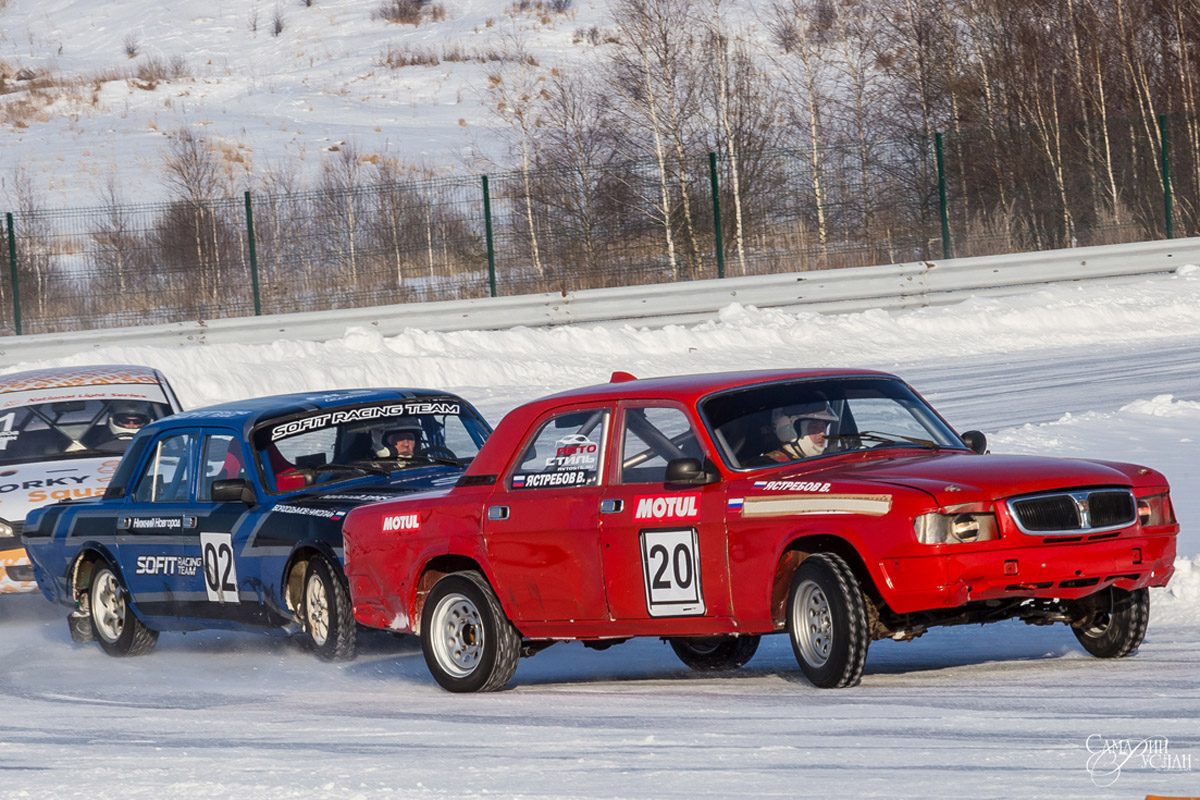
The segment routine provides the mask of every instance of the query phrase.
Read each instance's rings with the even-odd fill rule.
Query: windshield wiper
[[[865,439],[878,442],[882,444],[897,445],[904,443],[909,443],[935,450],[940,450],[942,446],[931,440],[905,436],[898,434],[873,431],[860,431],[853,434],[847,434],[831,435],[826,438],[837,440],[860,440]]]

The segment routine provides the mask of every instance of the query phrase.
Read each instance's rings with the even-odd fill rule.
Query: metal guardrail
[[[229,343],[250,344],[286,339],[325,341],[343,336],[348,328],[360,326],[391,336],[410,328],[431,331],[483,330],[567,324],[629,322],[652,326],[701,322],[731,303],[767,308],[828,313],[849,313],[875,308],[892,310],[958,302],[974,295],[1014,294],[1042,284],[1072,281],[1115,282],[1169,274],[1186,264],[1200,264],[1200,236],[1187,239],[820,271],[517,296],[395,305],[379,307],[225,319],[84,332],[0,337],[0,369],[22,363],[71,356],[112,346],[198,346]]]

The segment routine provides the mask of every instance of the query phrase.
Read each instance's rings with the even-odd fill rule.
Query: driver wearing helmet
[[[826,451],[829,444],[828,437],[830,427],[840,419],[827,402],[777,409],[772,413],[772,423],[775,434],[780,443],[779,447],[765,454],[766,458],[781,463],[820,455]]]
[[[150,416],[147,412],[143,403],[131,401],[119,401],[112,404],[108,417],[107,426],[114,439],[130,440],[140,429],[150,422]]]
[[[392,426],[382,431],[379,437],[379,444],[375,452],[378,457],[387,459],[408,460],[415,458],[417,447],[420,441],[422,429],[418,421],[410,418],[399,420]]]
[[[119,451],[124,449],[135,434],[153,420],[146,403],[127,400],[120,400],[110,403],[105,425],[93,428],[84,444],[93,449]]]

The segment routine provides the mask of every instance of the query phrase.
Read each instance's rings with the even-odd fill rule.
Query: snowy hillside
[[[551,4],[492,0],[443,0],[438,20],[427,10],[419,25],[390,22],[380,17],[381,0],[290,0],[276,4],[262,0],[126,0],[101,4],[87,0],[9,0],[0,3],[0,73],[26,70],[31,80],[8,79],[8,89],[20,93],[0,102],[0,198],[12,196],[15,171],[23,169],[51,207],[99,205],[111,177],[115,178],[126,203],[162,199],[161,170],[166,138],[180,128],[193,128],[219,146],[231,185],[238,190],[255,187],[268,171],[295,172],[302,183],[311,180],[323,158],[351,144],[363,157],[400,159],[438,172],[449,168],[482,170],[480,157],[503,157],[489,127],[496,124],[483,107],[487,70],[520,43],[547,67],[585,64],[592,47],[577,34],[604,23],[605,0],[574,0],[564,14],[552,11]],[[428,59],[432,54],[439,63],[392,67],[405,58]],[[277,14],[283,30],[274,34]]]

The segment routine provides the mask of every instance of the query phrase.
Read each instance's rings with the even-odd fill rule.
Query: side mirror
[[[249,481],[243,478],[233,478],[214,481],[211,492],[212,502],[239,502],[249,505],[253,505],[258,501],[253,488]]]
[[[669,461],[666,467],[665,482],[674,484],[705,485],[720,481],[719,473],[710,465],[695,458],[676,458]]]
[[[974,454],[985,454],[987,451],[987,439],[983,432],[976,430],[972,430],[966,432],[961,435],[963,441]]]

